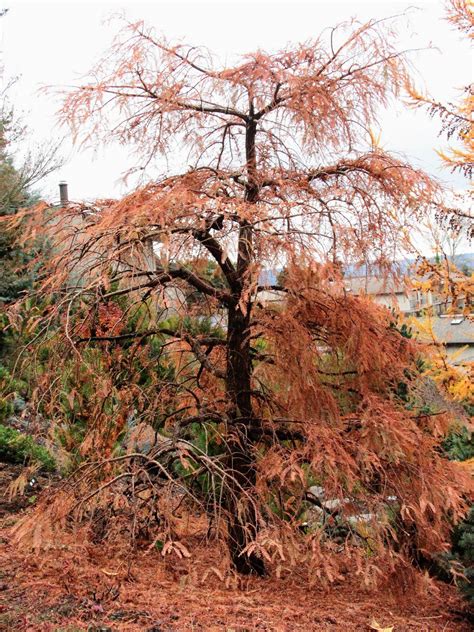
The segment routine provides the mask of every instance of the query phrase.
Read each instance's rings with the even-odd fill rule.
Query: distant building
[[[78,287],[84,287],[96,278],[102,266],[109,267],[111,271],[121,274],[120,284],[122,288],[139,286],[145,274],[155,272],[160,263],[156,250],[156,242],[151,239],[144,237],[142,241],[136,241],[130,246],[125,245],[120,253],[120,239],[116,236],[114,246],[119,254],[110,260],[106,245],[98,239],[96,243],[88,242],[90,235],[85,230],[98,211],[93,205],[72,202],[69,200],[67,183],[61,182],[59,186],[60,192],[59,205],[52,206],[49,235],[52,256],[56,257],[58,270],[62,270],[65,284]],[[160,293],[153,293],[149,302],[155,306],[158,320],[162,321],[180,315],[187,296],[178,284],[168,284]],[[130,294],[132,298],[140,299],[142,295],[139,290]],[[61,252],[68,252],[71,256],[70,260],[61,259]],[[53,212],[59,207],[64,210],[61,214]]]
[[[448,313],[453,308],[446,299],[431,290],[423,291],[413,286],[413,280],[407,277],[398,280],[378,278],[374,276],[345,278],[345,290],[354,294],[371,296],[375,303],[394,309],[406,316],[414,316],[419,318],[423,329],[431,330],[432,336],[424,332],[419,334],[420,339],[428,342],[433,339],[445,346],[448,359],[454,366],[460,366],[470,362],[474,362],[474,320],[462,314]],[[464,304],[460,300],[457,308],[462,308]],[[430,316],[429,321],[426,314]]]
[[[444,345],[446,349],[446,353],[451,364],[455,366],[459,366],[474,362],[474,320],[462,315],[454,315],[449,315],[435,316],[429,319],[419,319],[422,325],[424,330],[431,330],[432,336],[425,332],[419,334],[419,339],[428,341],[431,337]]]
[[[433,297],[431,292],[422,292],[421,290],[413,288],[408,278],[397,279],[372,276],[363,276],[361,277],[350,277],[344,279],[344,284],[347,291],[355,295],[364,295],[371,296],[375,303],[394,309],[404,314],[414,314],[433,305]]]
[[[429,310],[430,314],[439,316],[453,313],[462,312],[466,304],[463,296],[458,297],[454,306],[448,292],[444,291],[442,287],[424,290],[416,286],[427,279],[407,275],[398,278],[388,277],[366,276],[348,277],[344,278],[345,290],[356,295],[366,295],[372,297],[375,303],[394,309],[405,315],[421,316]],[[455,272],[450,275],[451,280],[459,280],[466,278],[459,273]]]

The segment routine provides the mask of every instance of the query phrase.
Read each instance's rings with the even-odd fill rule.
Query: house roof
[[[437,340],[448,345],[474,345],[474,321],[466,317],[455,315],[451,315],[443,317],[435,317],[430,319],[430,321],[424,320],[425,325],[431,326],[434,335]],[[421,335],[420,338],[426,338],[426,335]]]
[[[379,295],[405,294],[407,291],[407,287],[406,283],[403,279],[399,280],[391,278],[378,277],[374,276],[364,276],[360,277],[352,277],[344,279],[344,284],[347,290],[356,294]]]

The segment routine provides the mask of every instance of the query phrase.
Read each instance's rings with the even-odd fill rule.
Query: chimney
[[[63,207],[67,206],[69,202],[68,193],[68,186],[67,182],[63,181],[62,180],[59,184],[60,198],[60,206]]]

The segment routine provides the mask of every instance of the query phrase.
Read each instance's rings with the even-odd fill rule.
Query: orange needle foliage
[[[48,263],[37,293],[53,298],[41,324],[50,334],[50,372],[40,385],[41,405],[60,419],[61,380],[45,384],[72,362],[77,380],[94,385],[88,401],[87,431],[80,451],[88,458],[67,486],[78,502],[66,511],[77,518],[109,511],[108,537],[127,529],[136,538],[140,512],[148,511],[152,541],[164,543],[163,552],[188,555],[193,548],[178,544],[177,512],[193,505],[206,514],[214,533],[228,542],[230,560],[239,572],[264,574],[266,565],[278,571],[303,563],[332,580],[350,557],[359,570],[371,571],[444,550],[451,526],[464,512],[462,472],[440,456],[437,447],[447,420],[416,414],[396,392],[401,381],[410,389],[416,378],[417,345],[399,334],[389,313],[366,299],[345,293],[340,264],[370,262],[385,270],[406,241],[406,234],[435,203],[439,192],[427,175],[369,143],[378,108],[386,105],[407,81],[403,54],[396,50],[390,21],[336,27],[314,41],[270,54],[258,50],[232,67],[220,68],[209,51],[185,45],[173,45],[140,23],[125,25],[111,52],[93,71],[90,81],[67,95],[60,115],[81,142],[118,142],[133,146],[144,167],[160,156],[188,151],[186,172],[157,179],[121,199],[36,212],[31,218],[31,235],[39,230],[54,237],[56,251]],[[368,516],[357,546],[349,528],[337,546],[327,533],[335,517],[304,534],[302,522],[311,484],[323,487],[325,497],[340,507],[338,521],[358,510]],[[131,414],[160,433],[148,454],[113,452]],[[272,265],[286,266],[280,283],[261,286],[262,270]],[[198,329],[203,316],[222,318],[224,329]],[[277,291],[282,298],[276,307],[262,300],[262,289]],[[203,273],[202,261],[212,261],[221,283]],[[48,502],[40,511],[57,521],[57,504]],[[159,311],[172,300],[175,318]],[[151,367],[146,380],[140,374]]]

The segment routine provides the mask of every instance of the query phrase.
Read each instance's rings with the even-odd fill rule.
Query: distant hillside
[[[271,268],[263,270],[260,274],[259,280],[259,284],[266,287],[278,284],[278,277],[284,268],[279,268]],[[462,253],[454,256],[454,264],[461,270],[466,269],[470,272],[474,272],[474,253]],[[366,265],[361,266],[349,266],[345,268],[345,277],[360,277],[365,276],[369,273]],[[396,261],[394,268],[401,274],[406,274],[415,263],[416,259],[413,258]],[[377,277],[377,268],[371,267],[369,274]],[[429,261],[434,262],[436,257],[430,257]]]
[[[474,271],[474,253],[462,253],[454,257],[454,262],[457,267],[461,269],[463,266],[467,266],[471,272]]]
[[[453,262],[457,268],[462,269],[460,270],[467,268],[469,272],[474,271],[474,253],[460,253],[453,258]],[[364,276],[368,274],[377,275],[377,267],[371,267],[369,272],[366,264],[361,266],[348,266],[345,270],[345,276],[355,277]],[[409,259],[403,259],[398,261],[394,264],[394,268],[401,274],[406,274],[415,263],[417,259],[411,258]],[[431,256],[428,260],[431,262],[435,262],[436,258]]]

